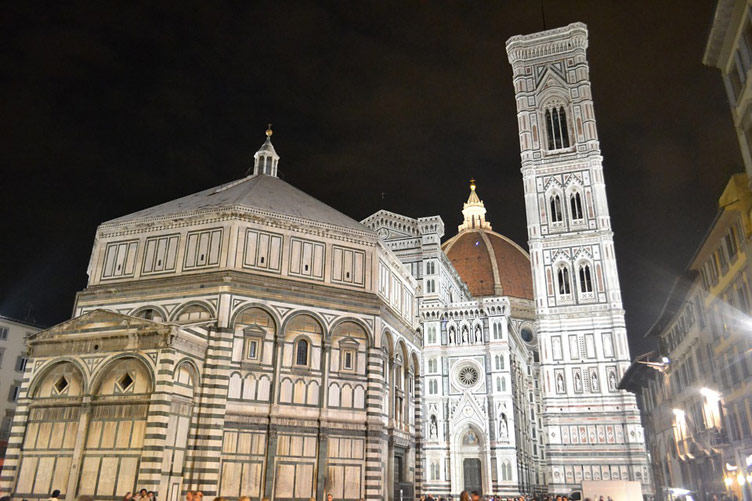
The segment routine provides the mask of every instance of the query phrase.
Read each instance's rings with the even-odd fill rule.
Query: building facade
[[[749,71],[752,65],[752,4],[747,0],[718,0],[714,14],[703,59],[704,64],[718,68],[721,72],[728,97],[734,126],[736,131],[745,168],[748,178],[752,180],[752,106],[752,94]]]
[[[457,233],[442,243],[446,227],[439,216],[413,218],[383,210],[358,223],[277,178],[278,157],[269,137],[255,156],[251,176],[104,223],[97,229],[86,288],[77,295],[73,319],[32,336],[9,445],[8,466],[0,479],[0,489],[20,499],[43,498],[57,487],[68,497],[84,494],[107,500],[144,486],[173,501],[190,489],[231,498],[294,500],[316,498],[397,500],[423,493],[457,496],[464,489],[504,495],[568,492],[584,479],[638,480],[651,492],[642,432],[634,396],[615,388],[629,357],[585,56],[588,32],[582,23],[510,40],[507,46],[515,77],[531,253],[493,230],[473,181]]]
[[[695,498],[707,499],[726,494],[752,500],[752,399],[752,359],[749,316],[752,312],[750,278],[752,271],[748,257],[750,232],[750,175],[752,171],[752,115],[749,71],[752,66],[752,5],[746,0],[719,0],[716,5],[703,60],[704,64],[718,68],[723,78],[746,172],[732,176],[719,200],[718,213],[686,271],[676,282],[660,316],[647,335],[655,336],[660,343],[656,352],[639,356],[620,384],[638,396],[643,415],[658,491],[664,499],[669,499],[677,489],[689,490]]]
[[[12,422],[22,383],[23,375],[28,361],[26,349],[26,338],[39,331],[40,327],[31,323],[0,316],[0,456],[0,471],[1,473]]]
[[[749,500],[752,468],[752,343],[749,336],[752,295],[748,242],[752,229],[749,216],[752,200],[746,174],[737,174],[731,178],[719,200],[719,212],[685,273],[678,278],[657,321],[646,334],[658,340],[657,351],[638,357],[620,384],[638,395],[648,438],[648,445],[653,461],[656,483],[664,500],[683,489],[691,491],[695,499],[708,500],[732,493]]]
[[[339,499],[392,499],[401,490],[409,497],[421,474],[418,462],[420,406],[420,339],[416,338],[414,279],[371,230],[276,178],[278,158],[269,138],[256,155],[254,175],[100,225],[91,256],[88,287],[77,295],[74,318],[29,338],[30,362],[25,371],[0,489],[20,498],[46,498],[55,487],[69,497],[84,494],[105,500],[143,486],[172,501],[191,488],[209,495],[279,499],[324,498],[324,489]]]
[[[544,426],[546,430],[546,464],[551,476],[549,486],[558,493],[587,479],[629,479],[648,483],[649,472],[638,408],[634,396],[616,388],[630,361],[602,163],[593,106],[586,52],[588,42],[586,26],[578,22],[565,27],[531,35],[513,37],[507,41],[507,52],[513,68],[515,96],[517,104],[520,146],[540,355]]]
[[[409,267],[420,284],[418,317],[423,338],[422,362],[423,372],[423,428],[422,432],[424,476],[423,492],[441,496],[456,495],[464,489],[509,496],[546,490],[546,477],[540,460],[542,456],[538,359],[529,257],[525,251],[509,239],[493,231],[485,216],[486,210],[473,180],[469,197],[462,210],[463,220],[456,235],[441,244],[445,224],[437,217],[413,219],[386,211],[380,211],[364,220],[365,224],[379,233],[387,246]]]

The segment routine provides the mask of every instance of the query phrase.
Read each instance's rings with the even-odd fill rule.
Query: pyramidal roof
[[[175,216],[194,212],[236,208],[277,215],[287,216],[364,232],[373,233],[370,229],[353,219],[274,176],[258,174],[225,184],[108,221],[104,224],[115,224],[147,219]]]
[[[369,233],[374,232],[364,225],[276,177],[276,162],[279,158],[276,154],[270,140],[271,133],[267,130],[267,139],[255,156],[255,165],[254,174],[234,181],[105,222],[104,224],[115,224],[219,210],[233,209],[252,212],[273,217],[286,216],[316,223]],[[275,157],[265,161],[271,154]]]

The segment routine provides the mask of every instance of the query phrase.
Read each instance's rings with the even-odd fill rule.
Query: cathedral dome
[[[464,222],[458,227],[459,233],[444,243],[442,248],[462,279],[467,285],[472,295],[476,297],[503,295],[533,300],[532,274],[529,256],[525,250],[508,238],[493,231],[489,222],[485,220],[485,208],[475,191],[475,184],[472,180],[470,197],[463,207]]]

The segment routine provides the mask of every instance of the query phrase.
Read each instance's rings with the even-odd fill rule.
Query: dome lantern
[[[280,157],[276,152],[271,142],[271,137],[273,133],[271,124],[268,124],[268,127],[266,131],[266,140],[259,150],[254,154],[254,165],[253,176],[261,174],[277,177],[278,164]]]
[[[492,230],[491,223],[485,220],[486,209],[482,200],[480,200],[476,192],[476,183],[474,179],[470,179],[470,194],[467,201],[463,206],[462,212],[464,217],[463,223],[457,227],[459,232],[468,229],[479,229]]]

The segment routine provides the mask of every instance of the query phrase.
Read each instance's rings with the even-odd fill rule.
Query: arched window
[[[499,323],[494,323],[493,326],[493,335],[495,340],[501,339],[501,328]]]
[[[196,322],[210,319],[211,315],[208,309],[203,306],[197,304],[193,304],[186,307],[180,311],[176,318],[178,323],[183,323]]]
[[[560,196],[557,194],[553,194],[550,199],[550,214],[551,222],[557,223],[563,221],[562,209]]]
[[[506,391],[506,380],[503,376],[501,379],[501,391]]]
[[[548,150],[556,150],[564,148],[568,148],[570,144],[565,109],[561,106],[557,108],[554,107],[545,111],[545,117],[546,125],[548,136]]]
[[[570,197],[570,205],[572,220],[582,220],[584,217],[581,196],[579,192],[574,192]]]
[[[585,264],[580,267],[579,272],[580,288],[581,292],[586,293],[592,293],[593,291],[591,273],[589,265]]]
[[[557,272],[558,286],[559,294],[561,295],[570,294],[571,292],[569,274],[567,266],[561,266]]]
[[[144,308],[135,313],[134,316],[148,320],[159,322],[163,322],[164,320],[161,313],[157,309],[153,308]]]
[[[304,366],[308,366],[308,341],[304,339],[300,339],[297,344],[296,351],[296,365]]]
[[[501,378],[497,378],[497,391],[502,391],[501,388]]]

